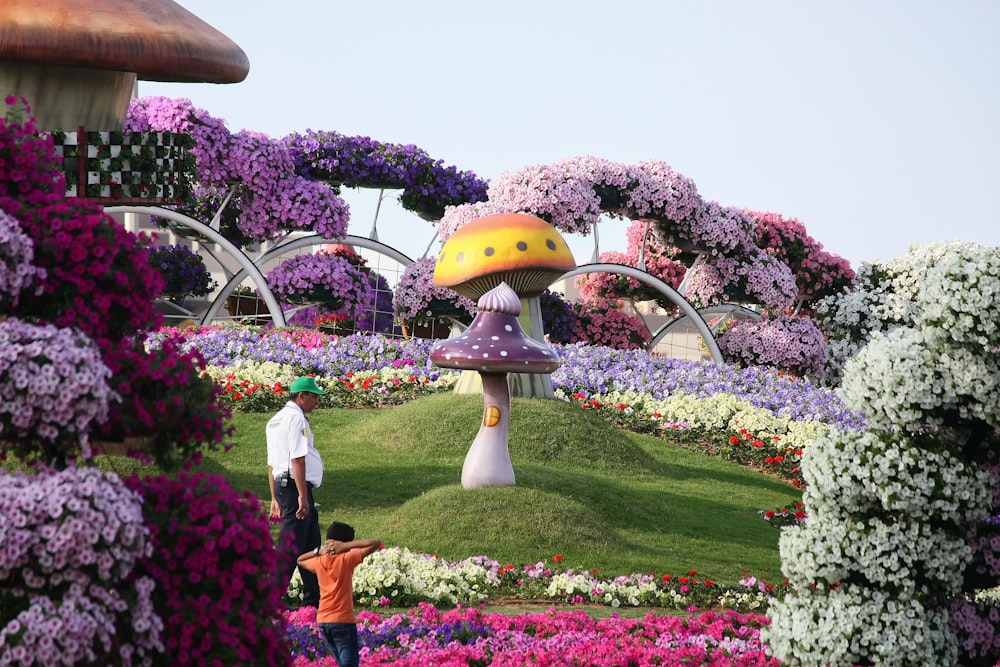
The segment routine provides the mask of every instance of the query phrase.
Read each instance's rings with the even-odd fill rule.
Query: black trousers
[[[279,583],[285,591],[296,566],[296,560],[299,555],[312,550],[321,545],[321,534],[311,485],[307,485],[309,515],[304,519],[300,520],[295,517],[298,510],[298,492],[293,480],[289,477],[286,486],[282,486],[282,478],[278,476],[275,480],[275,497],[281,509],[282,523],[279,539],[278,555],[279,567],[278,571]],[[320,594],[316,575],[303,568],[299,568],[300,574],[303,584],[303,605],[318,607]]]

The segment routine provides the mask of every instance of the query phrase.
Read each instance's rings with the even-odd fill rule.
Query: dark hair
[[[329,540],[334,540],[342,542],[349,542],[355,539],[355,531],[353,527],[345,523],[334,521],[329,526],[325,537]]]

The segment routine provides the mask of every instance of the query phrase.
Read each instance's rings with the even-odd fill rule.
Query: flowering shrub
[[[543,330],[549,341],[557,343],[569,343],[572,339],[578,323],[577,317],[570,302],[565,299],[563,294],[546,289],[539,296],[539,301],[542,318]]]
[[[459,171],[455,166],[445,166],[441,160],[434,160],[424,151],[416,146],[385,143],[361,136],[347,136],[334,132],[308,131],[304,134],[292,134],[285,138],[298,172],[305,177],[332,182],[350,187],[373,187],[404,188],[399,200],[403,207],[429,219],[438,220],[448,206],[477,202],[486,198],[486,183],[470,171]]]
[[[93,468],[71,467],[58,471],[42,466],[35,475],[14,474],[0,468],[0,519],[4,526],[0,552],[0,663],[7,665],[101,664],[150,665],[153,655],[162,649],[163,623],[152,602],[154,583],[139,567],[139,562],[153,552],[143,520],[141,498],[126,487],[113,472],[106,475]]]
[[[788,267],[779,260],[753,247],[745,249],[745,254],[729,257],[719,257],[710,262],[698,264],[688,271],[685,295],[694,306],[701,307],[727,302],[744,303],[758,303],[771,310],[782,311],[791,305],[798,291],[794,277]]]
[[[327,186],[299,175],[289,149],[283,142],[246,130],[231,135],[223,121],[192,105],[191,100],[147,97],[131,101],[126,118],[124,131],[169,131],[191,135],[194,141],[191,152],[196,161],[196,179],[203,197],[215,196],[211,188],[229,187],[233,182],[241,184],[242,197],[229,205],[240,210],[235,224],[242,235],[254,241],[273,240],[285,229],[307,229],[328,238],[341,238],[346,234],[349,215],[348,205]]]
[[[291,326],[316,327],[323,332],[341,335],[349,335],[356,332],[390,334],[395,332],[394,323],[393,304],[394,294],[385,277],[375,271],[367,272],[367,280],[371,288],[371,298],[369,302],[360,307],[360,314],[356,315],[339,311],[344,309],[343,304],[336,308],[320,303],[298,308],[291,314],[286,314],[286,325]]]
[[[876,332],[886,333],[900,326],[913,325],[916,316],[918,296],[928,283],[927,273],[944,259],[957,253],[976,252],[983,250],[985,246],[956,240],[922,245],[912,243],[907,254],[881,262],[865,262],[858,270],[853,291],[827,297],[816,302],[815,307],[817,323],[827,339],[827,383],[838,384],[843,373],[844,364],[862,348]],[[954,301],[950,296],[944,301]]]
[[[393,301],[393,309],[396,316],[404,321],[419,324],[442,317],[451,316],[468,323],[476,311],[476,304],[470,299],[448,288],[433,286],[433,276],[436,263],[436,258],[423,258],[413,262],[405,268],[397,283]]]
[[[675,289],[679,286],[687,269],[673,257],[678,254],[674,249],[665,247],[655,233],[647,233],[647,221],[635,220],[629,226],[626,233],[628,244],[627,252],[608,251],[600,254],[601,263],[615,263],[638,268],[640,261],[640,250],[646,272]],[[579,290],[583,301],[588,302],[611,298],[631,298],[637,301],[654,300],[660,308],[672,312],[677,308],[667,297],[658,290],[632,277],[607,273],[592,273],[578,276],[575,283]]]
[[[126,479],[127,486],[143,497],[142,513],[149,529],[152,548],[136,565],[137,572],[156,581],[151,603],[163,621],[164,651],[153,664],[166,666],[220,664],[288,665],[288,650],[284,642],[284,625],[281,621],[281,589],[273,575],[277,565],[268,523],[255,494],[234,491],[223,476],[180,473],[175,480],[164,476]]]
[[[812,300],[839,293],[850,287],[856,275],[846,259],[823,250],[822,244],[809,236],[803,224],[795,218],[786,218],[776,213],[748,211],[744,211],[755,220],[755,238],[757,245],[767,253],[783,261],[794,272],[799,290],[797,300]]]
[[[783,316],[772,319],[735,321],[716,341],[727,361],[744,366],[765,365],[799,376],[822,377],[825,363],[825,345],[822,334],[811,319],[803,317]]]
[[[197,350],[181,350],[182,340],[170,339],[155,347],[146,348],[141,342],[132,341],[104,356],[112,372],[112,386],[123,396],[122,404],[112,404],[107,422],[99,431],[101,437],[113,440],[128,438],[133,455],[142,458],[152,458],[156,463],[167,470],[199,463],[201,447],[218,449],[232,433],[232,426],[225,424],[232,415],[221,399],[221,392],[210,379],[202,376],[205,361]]]
[[[34,264],[44,271],[45,277],[35,280],[41,290],[38,298],[21,301],[17,309],[18,316],[46,321],[61,327],[75,326],[97,342],[119,340],[123,337],[159,326],[163,319],[154,309],[155,298],[163,291],[164,282],[159,272],[150,266],[146,239],[130,233],[104,213],[99,206],[71,200],[61,200],[31,208],[23,207],[14,213],[25,232],[34,242]]]
[[[651,338],[650,332],[641,317],[624,312],[619,308],[617,303],[609,300],[581,304],[573,304],[573,310],[577,320],[577,324],[572,341],[623,349],[643,348]]]
[[[170,295],[185,296],[183,295],[203,296],[209,294],[217,287],[217,283],[213,281],[201,257],[183,245],[171,245],[154,248],[150,252],[149,264],[154,268],[159,271],[165,282],[164,292]]]
[[[47,462],[56,459],[64,462],[66,454],[79,451],[79,441],[99,423],[107,418],[109,402],[115,397],[107,384],[112,373],[105,364],[96,345],[78,330],[26,323],[15,317],[0,321],[0,432],[0,452],[9,447],[24,458],[43,457]],[[35,439],[42,440],[41,451],[34,450]]]
[[[342,312],[354,315],[360,314],[363,308],[375,299],[367,274],[344,257],[336,255],[319,253],[298,255],[285,260],[267,274],[267,284],[277,299],[292,303],[322,302]]]
[[[783,530],[779,542],[783,570],[794,589],[771,607],[772,625],[764,635],[778,659],[801,664],[876,664],[921,665],[994,664],[1000,657],[1000,644],[978,629],[978,613],[962,601],[974,592],[971,585],[995,587],[999,579],[976,565],[978,553],[986,563],[992,555],[976,534],[996,506],[998,488],[994,445],[1000,422],[1000,354],[1000,329],[990,316],[979,317],[984,305],[994,309],[1000,289],[1000,255],[996,249],[964,249],[943,259],[925,273],[927,283],[915,301],[911,324],[873,335],[870,341],[846,366],[841,390],[846,403],[865,415],[869,428],[859,432],[832,431],[807,449],[801,466],[806,487],[802,498],[809,520]]]

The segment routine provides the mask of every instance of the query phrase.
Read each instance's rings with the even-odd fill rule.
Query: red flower
[[[729,438],[729,440],[730,444],[735,445],[739,444],[739,440],[737,437],[733,436]]]
[[[562,561],[563,557],[561,554],[556,554],[553,558],[554,563],[558,563]]]

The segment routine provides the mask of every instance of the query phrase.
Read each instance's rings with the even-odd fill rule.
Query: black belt
[[[286,471],[278,475],[275,479],[278,480],[285,478],[289,479],[290,481],[294,481],[294,478],[290,474],[290,473]],[[316,485],[310,482],[307,482],[307,487],[312,490]]]

